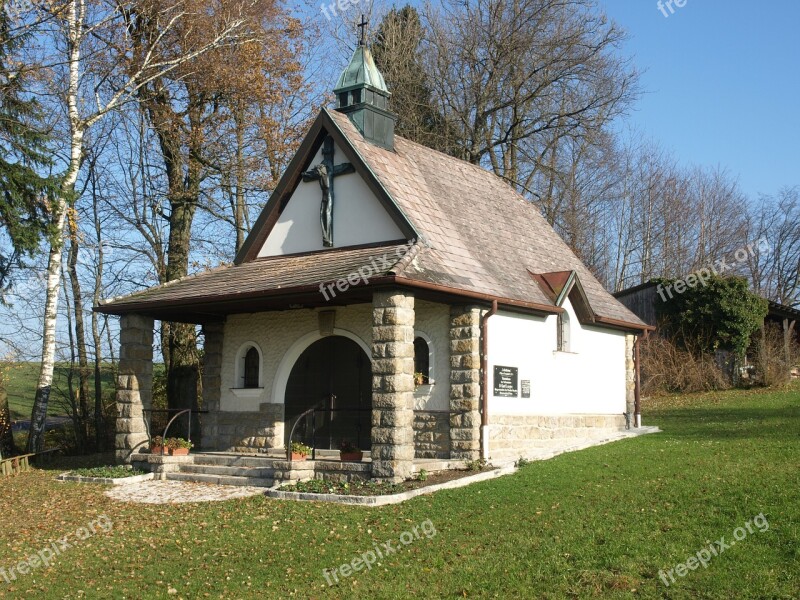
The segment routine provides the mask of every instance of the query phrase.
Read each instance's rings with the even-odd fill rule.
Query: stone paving
[[[224,486],[220,485],[174,481],[147,481],[126,485],[121,485],[105,491],[105,495],[117,501],[148,504],[171,504],[222,501],[253,496],[264,493],[264,488],[239,486]]]

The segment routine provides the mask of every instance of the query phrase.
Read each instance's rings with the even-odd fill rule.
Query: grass
[[[9,568],[32,552],[106,514],[114,528],[73,544],[48,568],[42,567],[7,586],[0,577],[1,598],[405,598],[418,597],[441,598],[796,598],[800,591],[800,388],[782,391],[737,391],[659,400],[645,415],[646,423],[659,425],[665,432],[584,450],[524,466],[517,474],[383,508],[369,508],[269,500],[262,496],[221,503],[152,506],[114,503],[99,488],[54,482],[53,478],[65,465],[1,481],[4,510],[0,539],[0,568]],[[335,568],[387,541],[394,541],[429,519],[437,534],[421,536],[368,570],[362,570],[329,587],[321,570]],[[657,574],[673,568],[723,536],[730,542],[735,530],[762,513],[770,529],[752,533],[702,567],[666,587]]]
[[[30,362],[3,363],[3,376],[7,392],[10,412],[12,420],[30,420],[40,369],[40,363]],[[48,416],[66,416],[68,412],[64,400],[67,396],[69,363],[57,363],[54,369],[53,385],[48,410]],[[113,373],[109,365],[103,372],[103,385],[104,391],[114,388]],[[94,391],[93,365],[90,380],[90,393]],[[73,384],[77,386],[77,373]]]

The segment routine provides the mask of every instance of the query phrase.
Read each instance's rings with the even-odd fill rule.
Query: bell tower
[[[366,44],[366,29],[368,24],[362,14],[358,45],[347,67],[342,73],[334,90],[337,101],[337,111],[346,114],[359,131],[369,142],[390,150],[394,150],[394,131],[396,116],[388,108],[390,93],[382,75],[376,66],[373,58]]]

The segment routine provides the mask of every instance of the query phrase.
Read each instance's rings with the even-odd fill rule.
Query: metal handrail
[[[297,426],[302,419],[310,413],[312,414],[312,430],[314,429],[313,414],[317,409],[318,404],[305,411],[298,416],[295,421],[291,429],[287,442],[286,450],[287,456],[287,461],[292,462],[291,454],[292,454],[291,450],[292,440],[293,435]],[[315,448],[312,448],[312,460],[315,459]]]
[[[349,412],[372,412],[372,409],[367,409],[355,408],[351,409],[347,408],[337,409],[317,408],[321,405],[318,404],[300,414],[296,419],[290,431],[286,449],[288,462],[292,462],[291,457],[291,449],[292,439],[297,426],[303,418],[312,413],[312,460],[316,460],[316,435],[315,418],[317,412],[324,413]]]
[[[205,414],[210,411],[198,411],[191,409],[145,409],[145,412],[164,412],[169,413],[178,410],[178,412],[170,419],[165,428],[162,437],[161,456],[163,456],[165,448],[164,442],[166,442],[168,430],[176,419],[186,413]],[[191,441],[191,432],[192,420],[190,416],[187,431],[187,438],[190,443]]]

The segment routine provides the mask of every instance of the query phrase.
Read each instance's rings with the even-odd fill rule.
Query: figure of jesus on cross
[[[324,247],[334,247],[333,239],[334,193],[334,180],[337,176],[355,172],[353,165],[349,163],[334,165],[334,155],[335,151],[333,137],[327,136],[323,143],[322,155],[323,159],[321,163],[317,165],[310,170],[302,173],[303,182],[318,181],[322,192],[322,200],[320,210],[320,220]]]

